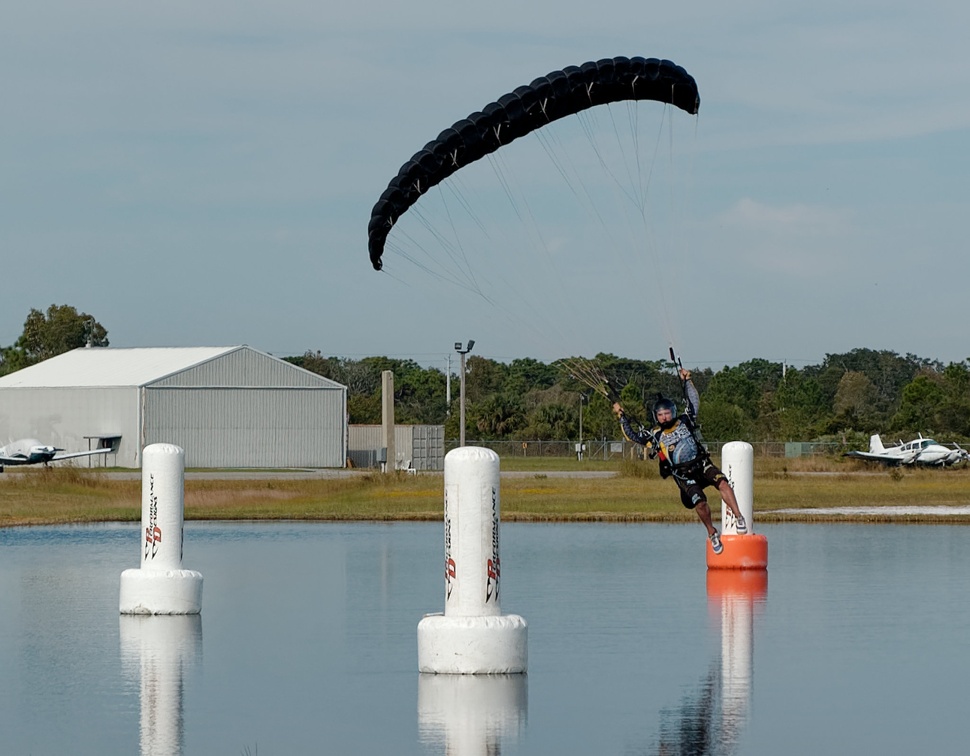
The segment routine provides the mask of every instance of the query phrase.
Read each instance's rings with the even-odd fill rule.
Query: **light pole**
[[[465,355],[470,352],[475,344],[475,340],[469,340],[465,349],[462,348],[462,342],[455,342],[455,349],[460,356],[460,445],[462,448],[465,444],[465,399],[466,395],[465,388]]]
[[[583,392],[579,392],[580,405],[579,406],[579,444],[577,452],[578,460],[582,462],[584,449],[583,442],[583,405],[587,398],[586,394]]]

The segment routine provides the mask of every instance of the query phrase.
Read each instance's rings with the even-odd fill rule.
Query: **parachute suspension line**
[[[428,254],[421,243],[401,228],[398,233],[410,246],[402,246],[390,240],[386,243],[386,248],[434,278],[438,280],[446,282],[480,297],[486,301],[490,301],[488,297],[474,281],[469,281],[468,277],[460,277],[442,268],[435,258]],[[427,255],[432,262],[426,263],[408,251],[411,247],[419,249]],[[386,265],[382,268],[382,272],[386,270],[388,266]]]
[[[620,190],[623,195],[635,206],[637,205],[636,197],[618,180],[615,174],[607,164],[595,139],[589,116],[589,111],[583,111],[575,114],[581,124],[590,146],[602,168]]]
[[[557,269],[552,264],[552,256],[538,223],[525,196],[518,200],[513,192],[511,183],[508,177],[510,171],[505,165],[503,157],[496,152],[487,157],[495,172],[517,217],[534,238],[533,244],[542,252],[549,264],[549,267],[561,284]]]
[[[491,238],[487,228],[473,208],[473,204],[466,199],[465,192],[462,188],[462,182],[459,176],[456,174],[451,176],[449,181],[442,183],[449,191],[469,217],[487,238]]]
[[[557,333],[560,340],[564,340],[560,327],[541,312],[535,305],[535,297],[527,292],[518,292],[516,282],[508,279],[502,272],[504,266],[494,265],[485,271],[494,279],[492,283],[500,287],[502,291],[511,293],[514,300],[520,308],[524,305],[531,313],[531,319],[518,317],[511,308],[500,303],[499,290],[493,294],[480,293],[490,304],[502,313],[512,327],[520,330],[524,329],[532,331],[539,342],[546,341],[549,334],[532,322],[544,319]],[[508,202],[519,222],[530,238],[529,244],[540,249],[549,263],[546,267],[551,270],[555,278],[559,278],[558,272],[551,262],[551,254],[526,200],[517,198],[511,177],[515,175],[505,164],[504,157],[497,152],[487,156],[494,174]],[[476,219],[477,224],[488,241],[495,244],[485,225]],[[504,245],[496,245],[495,251],[514,248],[516,244],[509,239]],[[560,292],[565,289],[560,280]],[[520,285],[526,282],[519,280]]]
[[[469,279],[477,290],[481,291],[480,287],[476,279],[474,268],[471,266],[457,230],[449,205],[447,198],[441,190],[439,183],[438,190],[444,211],[455,240],[455,245],[460,253],[460,259],[456,261],[467,274]]]
[[[633,196],[634,203],[642,214],[645,201],[639,182],[635,181],[631,172],[630,161],[627,156],[623,141],[620,135],[617,123],[612,108],[612,104],[608,103],[605,108],[609,114],[613,132],[622,161]],[[636,148],[636,138],[634,134],[633,139],[633,147]],[[635,164],[639,165],[638,159]]]
[[[639,128],[639,110],[636,106],[636,101],[627,102],[627,112],[629,127],[632,136],[637,178],[638,193],[641,199],[641,214],[645,213],[646,195],[647,190],[643,184],[643,171],[640,159]],[[649,187],[649,177],[647,183]]]
[[[633,128],[639,123],[635,117],[628,116],[628,126],[630,134],[625,143],[613,111],[608,109],[610,121],[619,157],[627,176],[626,185],[619,181],[616,173],[607,169],[606,173],[619,194],[616,204],[621,210],[628,226],[628,235],[626,243],[615,246],[621,252],[617,261],[621,269],[627,270],[624,277],[638,279],[644,275],[642,245],[649,245],[650,231],[645,222],[645,196],[640,175],[634,176],[631,172],[631,164],[638,166],[638,175],[640,163],[638,137]],[[591,131],[594,143],[596,134],[606,133],[605,128],[598,128]],[[628,103],[627,108],[635,107],[635,103]],[[642,287],[638,285],[636,290],[642,293]],[[632,158],[628,153],[632,150],[634,154]]]
[[[682,181],[678,184],[671,182],[672,203],[679,227],[686,229],[686,233],[682,233],[677,236],[679,258],[684,261],[684,269],[693,270],[696,266],[691,244],[693,236],[695,214],[693,205],[694,189],[694,173],[698,139],[699,115],[694,114],[694,125],[690,147],[682,158],[681,171],[676,171],[673,162],[674,149],[671,147],[671,174],[681,177]],[[672,345],[678,342],[680,336],[674,326],[671,330],[669,338]],[[676,139],[671,128],[671,143]],[[681,145],[681,152],[685,152],[684,145]]]
[[[447,238],[439,229],[439,225],[429,218],[422,209],[413,207],[412,211],[419,222],[444,251],[453,263],[456,277],[464,281],[464,288],[481,293],[480,289],[475,279],[474,272],[469,264],[456,232],[454,240]],[[428,255],[429,259],[435,259],[433,255],[427,252],[421,244],[412,238],[411,241]],[[445,208],[446,215],[450,218],[444,198],[439,191],[439,196]]]
[[[617,246],[612,230],[603,217],[589,190],[588,186],[582,179],[571,159],[569,151],[564,148],[561,141],[555,132],[540,131],[533,132],[536,136],[550,160],[581,208],[595,218],[611,243],[612,247]],[[566,162],[571,172],[576,178],[572,180],[565,166]],[[561,155],[557,152],[556,147],[560,147]],[[577,182],[581,193],[576,187]]]
[[[669,341],[672,329],[668,291],[671,281],[668,272],[671,268],[669,261],[673,251],[668,250],[665,255],[660,249],[660,242],[654,238],[648,216],[646,203],[643,204],[641,216],[644,237],[651,260],[651,268],[654,272],[653,281],[656,296],[654,314],[659,320],[664,337]],[[653,180],[654,169],[658,164],[663,165],[663,161],[658,161],[662,146],[665,127],[669,135],[671,133],[673,120],[669,105],[665,104],[654,142],[652,155],[648,165],[646,189],[648,193]],[[671,160],[673,156],[672,142],[669,147]],[[666,228],[673,228],[672,223],[667,223]],[[671,180],[675,173],[671,169]],[[672,217],[668,211],[668,218]],[[671,233],[671,237],[677,236]]]

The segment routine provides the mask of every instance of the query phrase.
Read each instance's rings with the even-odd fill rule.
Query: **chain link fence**
[[[466,439],[466,445],[489,448],[503,457],[577,457],[580,452],[579,443],[572,441],[536,440],[532,441],[487,441]],[[790,458],[812,456],[833,456],[841,453],[843,446],[834,442],[750,442],[756,457]],[[592,460],[628,459],[642,456],[642,447],[625,439],[588,439],[583,442],[583,457]],[[725,442],[707,440],[706,445],[711,454],[719,455]],[[459,439],[449,439],[445,441],[446,451],[459,447]]]

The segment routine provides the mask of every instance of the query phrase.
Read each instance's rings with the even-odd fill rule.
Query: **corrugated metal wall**
[[[108,455],[105,461],[110,465],[137,467],[140,463],[138,416],[138,390],[132,387],[84,388],[9,387],[0,392],[0,446],[25,437],[33,437],[46,444],[51,444],[69,451],[81,451],[90,448],[84,436],[121,434],[122,438],[117,455]],[[77,464],[88,466],[88,461],[82,459]],[[92,461],[92,465],[102,462]]]
[[[402,425],[395,425],[396,468],[402,469],[409,466],[417,470],[442,470],[444,457],[444,427],[428,425]],[[350,425],[349,430],[348,456],[356,467],[369,468],[378,467],[378,456],[383,444],[383,430],[381,425]]]
[[[240,387],[311,387],[344,388],[339,384],[273,357],[246,348],[242,348],[152,383],[153,387],[225,386]]]
[[[74,452],[89,448],[85,435],[122,435],[118,454],[107,456],[107,464],[140,468],[142,446],[158,442],[176,443],[186,450],[187,464],[193,467],[344,467],[346,460],[346,387],[258,351],[243,347],[139,388],[134,386],[106,387],[33,388],[5,387],[0,393],[0,445],[29,436]]]
[[[145,389],[145,443],[163,442],[174,443],[186,449],[186,465],[192,467],[343,467],[346,459],[345,438],[345,391],[341,388],[163,388],[156,385]]]
[[[444,450],[444,426],[424,425],[415,425],[413,429],[412,454],[412,465],[415,470],[443,470]]]

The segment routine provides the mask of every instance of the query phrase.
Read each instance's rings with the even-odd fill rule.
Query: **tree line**
[[[701,394],[700,418],[706,439],[712,440],[835,442],[847,446],[865,445],[870,434],[930,435],[965,442],[970,435],[970,360],[944,365],[937,360],[860,347],[847,353],[827,354],[821,363],[798,369],[760,358],[717,370],[693,368],[693,380]],[[583,439],[617,438],[619,432],[610,402],[557,363],[547,364],[526,357],[504,363],[472,355],[466,362],[466,438],[484,441],[578,440],[581,421]],[[446,399],[446,375],[441,369],[420,367],[415,361],[377,357],[352,360],[310,352],[287,360],[347,386],[351,423],[380,423],[381,371],[392,370],[395,377],[396,422],[444,424],[447,439],[459,436],[458,395],[454,386],[450,407]],[[682,401],[682,388],[673,363],[598,354],[588,362],[609,379],[628,412],[648,421],[651,404],[661,394]]]
[[[821,363],[798,369],[760,358],[717,370],[693,368],[693,380],[701,394],[700,420],[707,440],[836,442],[854,447],[865,444],[872,433],[906,436],[922,433],[948,441],[966,442],[970,436],[970,360],[948,364],[912,355],[858,347],[847,353],[827,354]],[[620,432],[609,401],[573,375],[567,366],[578,358],[548,364],[527,357],[504,363],[471,354],[466,361],[466,439],[482,441],[574,441],[583,439],[617,439]],[[284,360],[347,386],[350,423],[381,423],[381,373],[389,369],[395,376],[395,418],[398,423],[444,425],[447,439],[459,437],[458,376],[451,376],[451,402],[447,401],[448,379],[444,371],[405,359],[370,357],[354,360],[310,351]],[[108,346],[107,331],[95,318],[68,305],[52,305],[44,312],[31,308],[21,335],[12,346],[0,347],[0,376],[81,346]],[[586,361],[611,382],[628,412],[647,422],[650,407],[659,393],[682,401],[682,388],[672,363],[599,354]]]

